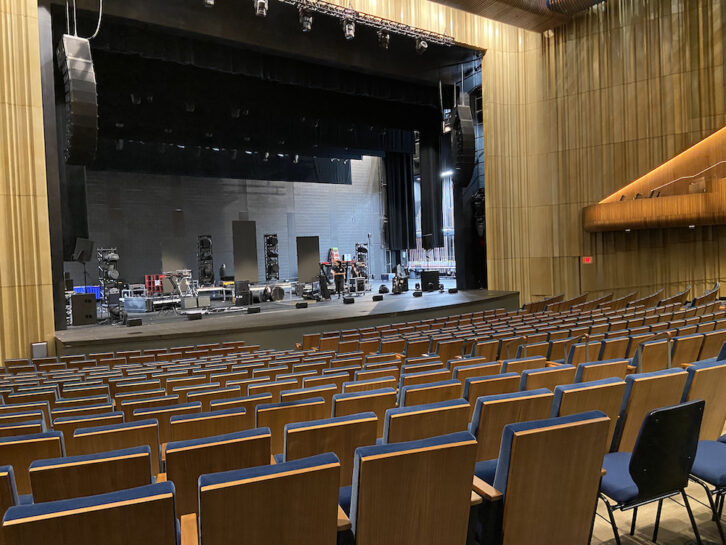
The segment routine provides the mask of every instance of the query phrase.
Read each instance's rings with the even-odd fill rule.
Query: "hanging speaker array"
[[[266,281],[280,280],[279,255],[279,243],[277,234],[265,234],[264,237],[265,259],[265,269]]]
[[[57,51],[57,62],[64,81],[66,114],[64,153],[66,163],[76,165],[88,165],[95,159],[98,135],[98,107],[96,81],[89,40],[75,36],[62,35]]]

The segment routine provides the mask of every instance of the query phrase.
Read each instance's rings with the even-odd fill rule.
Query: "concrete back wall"
[[[123,279],[131,283],[142,283],[145,275],[189,267],[197,279],[196,245],[198,235],[209,234],[213,237],[215,277],[222,263],[227,265],[227,274],[233,275],[232,222],[239,219],[257,221],[259,279],[264,282],[264,233],[277,233],[279,241],[280,279],[297,278],[296,236],[320,236],[321,258],[326,259],[329,246],[338,247],[342,253],[353,253],[355,242],[366,242],[370,232],[373,249],[371,253],[373,271],[378,277],[384,265],[383,222],[384,203],[381,194],[382,159],[367,156],[364,160],[352,162],[352,185],[340,185],[148,175],[132,173],[89,171],[87,175],[87,197],[90,238],[99,246],[117,246],[121,259],[119,267]],[[70,272],[77,286],[83,283],[83,268],[75,263],[66,263],[66,271]],[[97,283],[96,263],[94,259],[87,267],[89,283]]]

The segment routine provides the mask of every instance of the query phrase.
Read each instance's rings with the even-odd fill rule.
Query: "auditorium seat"
[[[463,399],[453,400],[406,407],[393,408],[386,411],[382,439],[383,444],[418,440],[467,430],[469,419],[469,403]]]
[[[34,410],[32,411],[26,411],[15,413],[0,414],[0,424],[8,424],[31,421],[40,420],[46,428],[47,424],[45,421],[45,417],[43,412],[39,410]]]
[[[526,392],[518,392],[478,397],[474,403],[474,410],[469,428],[469,432],[476,437],[478,442],[476,459],[477,463],[475,472],[480,478],[484,478],[481,472],[485,472],[487,467],[491,466],[499,452],[502,431],[506,425],[518,422],[543,419],[550,415],[553,399],[553,393],[545,388]]]
[[[159,443],[163,445],[171,440],[170,418],[174,416],[194,414],[201,413],[201,402],[195,402],[191,403],[181,403],[173,405],[141,409],[134,409],[131,421],[142,421],[151,419],[155,419],[158,423]]]
[[[323,397],[325,404],[324,410],[327,417],[332,414],[332,400],[334,395],[339,392],[336,384],[328,384],[326,385],[320,385],[315,387],[299,388],[288,390],[284,390],[280,392],[280,402],[296,401],[318,397]]]
[[[308,399],[288,402],[263,404],[256,407],[256,428],[269,428],[271,433],[271,450],[274,455],[284,451],[284,428],[286,424],[291,423],[322,419],[327,417],[325,400],[321,396]]]
[[[74,441],[78,454],[91,454],[141,446],[149,446],[151,451],[151,469],[154,476],[160,473],[160,448],[158,430],[158,421],[154,419],[140,421],[76,429],[74,433]],[[49,458],[58,456],[45,456]]]
[[[113,404],[109,402],[95,405],[76,407],[71,407],[59,409],[53,409],[51,412],[52,419],[67,417],[72,417],[113,412],[114,410]]]
[[[44,420],[40,418],[26,420],[21,422],[5,423],[0,424],[0,437],[8,437],[33,434],[41,433],[46,431]]]
[[[379,545],[383,544],[412,545],[466,542],[472,491],[471,493],[476,442],[468,431],[417,441],[365,447],[356,450],[350,507],[342,506],[347,509],[356,545]]]
[[[174,511],[174,486],[170,483],[160,483],[116,492],[61,501],[11,507],[6,513],[2,524],[7,545],[25,545],[33,543],[72,543],[76,545],[127,545],[131,543],[163,545],[177,545],[179,539]]]
[[[487,363],[481,362],[474,364],[457,366],[453,368],[453,378],[464,384],[468,378],[484,376],[490,376],[500,374],[501,366],[500,362],[493,362]],[[470,358],[474,360],[479,358]],[[463,362],[467,360],[459,360]]]
[[[30,497],[32,491],[29,474],[29,469],[32,462],[36,460],[48,458],[57,458],[65,455],[62,432],[50,431],[37,434],[0,438],[0,460],[5,464],[13,467],[18,494],[21,496],[20,503],[26,503],[26,497]]]
[[[29,471],[34,503],[47,502],[100,494],[152,484],[151,465],[151,452],[149,446],[143,446],[95,454],[38,460],[31,463]]]
[[[53,430],[62,432],[64,438],[65,452],[67,456],[73,456],[81,453],[76,446],[75,439],[73,435],[76,429],[81,428],[123,423],[124,417],[122,412],[110,412],[106,413],[80,416],[63,417],[57,418],[53,421]]]
[[[700,352],[697,359],[700,360],[706,360],[710,358],[714,358],[718,356],[722,348],[726,342],[726,330],[715,330],[717,331],[705,332],[699,331],[699,333],[703,333],[704,339]]]
[[[354,454],[358,447],[376,444],[377,432],[377,416],[372,411],[354,415],[330,418],[316,421],[289,424],[285,426],[285,444],[283,453],[274,457],[278,463],[287,462],[329,452],[335,453],[340,462],[340,487],[349,487],[352,479]]]
[[[574,380],[575,383],[584,382],[590,382],[607,378],[616,377],[624,379],[627,373],[629,360],[625,359],[612,359],[593,362],[589,362],[578,364]]]
[[[116,408],[124,413],[124,419],[127,423],[133,421],[133,414],[135,410],[162,407],[173,405],[180,402],[180,398],[178,394],[170,395],[166,395],[162,389],[163,393],[157,396],[147,398],[143,397],[138,399],[122,400],[116,399]]]
[[[462,384],[457,380],[452,379],[441,381],[416,385],[404,386],[399,393],[399,407],[418,405],[453,400],[462,398]]]
[[[695,333],[690,335],[677,336],[672,339],[671,360],[671,367],[677,367],[683,364],[691,363],[697,361],[703,343],[704,335]]]
[[[382,388],[377,390],[336,394],[333,398],[333,417],[343,416],[347,416],[370,411],[375,413],[378,419],[377,426],[377,437],[382,437],[385,419],[387,410],[396,407],[397,391],[393,388]]]
[[[197,482],[201,475],[270,464],[271,457],[270,443],[271,437],[269,428],[259,428],[240,432],[171,443],[167,444],[166,457],[167,470],[166,479],[173,482],[176,488],[176,508],[177,516],[198,512]]]
[[[503,359],[499,373],[505,373],[514,372],[521,375],[525,370],[539,369],[545,367],[546,359],[541,356],[529,356],[529,357],[504,360]]]
[[[656,408],[675,405],[679,403],[682,397],[688,373],[679,369],[667,369],[661,371],[628,375],[625,380],[626,386],[620,410],[619,417],[611,450],[630,452],[634,446],[642,423],[647,414]]]
[[[546,388],[552,391],[557,385],[573,383],[575,376],[576,368],[571,365],[558,365],[560,366],[548,367],[538,369],[526,370],[522,372],[519,388],[521,390],[533,390],[541,388]]]
[[[464,384],[464,390],[463,395],[470,405],[469,416],[473,414],[477,398],[484,396],[511,393],[519,391],[519,387],[521,378],[519,374],[515,373],[500,374],[478,377],[467,378]]]
[[[340,465],[336,456],[332,452],[281,464],[257,467],[202,476],[199,480],[199,542],[205,545],[227,545],[231,543],[244,543],[248,545],[267,545],[275,543],[294,543],[298,545],[334,545],[337,539],[338,519],[338,489]],[[193,532],[197,525],[191,524],[188,528]]]
[[[644,342],[640,344],[633,355],[632,364],[636,369],[636,373],[648,373],[663,370],[668,368],[669,354],[669,341],[666,339],[658,339]]]
[[[554,399],[550,417],[567,416],[593,410],[599,410],[610,418],[608,437],[608,447],[612,442],[624,395],[626,383],[620,377],[613,377],[603,379],[566,385],[558,385],[554,391]]]
[[[692,365],[686,369],[687,377],[682,397],[681,402],[704,400],[705,404],[699,439],[704,440],[716,440],[722,435],[726,418],[726,361],[714,361],[712,362],[703,362]]]
[[[474,490],[485,499],[481,506],[480,525],[477,533],[480,540],[485,537],[493,543],[504,543],[508,545],[528,545],[534,543],[588,543],[596,502],[609,421],[605,415],[597,410],[570,416],[510,424],[505,426],[501,440],[501,447],[494,471],[490,473],[491,482],[475,479]]]

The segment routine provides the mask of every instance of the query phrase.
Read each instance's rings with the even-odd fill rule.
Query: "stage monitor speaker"
[[[183,310],[186,310],[198,308],[198,302],[196,297],[182,297],[181,300],[181,305],[180,305]]]
[[[389,288],[385,285],[381,285],[379,288],[379,294],[385,294],[389,293]]]
[[[344,297],[343,299],[343,303],[346,304],[351,304],[355,303],[355,299],[352,297]]]
[[[296,303],[296,308],[299,309],[303,309],[308,308],[308,303],[306,302],[300,302]]]
[[[414,291],[413,294],[414,297],[422,297],[423,293],[420,291]]]
[[[203,316],[203,314],[199,313],[192,313],[194,314],[189,314],[187,315],[187,319],[191,321],[202,320]]]
[[[458,289],[456,288],[449,288],[448,293],[450,294],[454,294],[458,293]]]
[[[140,318],[128,318],[126,322],[127,327],[137,327],[142,325],[142,319]]]
[[[440,283],[439,280],[439,271],[425,271],[427,270],[421,272],[421,287],[423,291],[434,291],[438,289]]]
[[[98,105],[96,81],[89,39],[64,34],[61,38],[57,51],[57,62],[63,78],[65,90],[66,122],[64,153],[66,163],[73,165],[89,165],[95,159],[98,137]]]
[[[234,266],[234,276],[236,281],[259,282],[257,247],[256,222],[252,221],[232,221]]]
[[[259,307],[248,307],[247,312],[249,314],[256,314],[261,312],[261,308]]]
[[[88,239],[79,237],[76,238],[75,247],[73,255],[73,261],[84,264],[89,262],[92,259],[93,255],[94,242]]]
[[[96,298],[94,294],[76,294],[71,297],[71,303],[72,325],[92,325],[97,323],[97,313]]]
[[[374,295],[372,300],[378,302],[383,300],[383,295]]]

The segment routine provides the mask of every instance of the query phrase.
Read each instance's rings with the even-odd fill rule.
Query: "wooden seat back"
[[[383,439],[384,443],[395,443],[418,440],[467,430],[469,419],[469,406],[466,400],[459,399],[450,401],[390,409],[386,413],[384,425]]]

